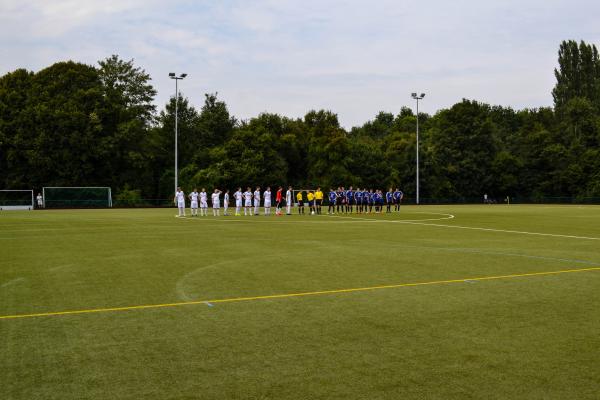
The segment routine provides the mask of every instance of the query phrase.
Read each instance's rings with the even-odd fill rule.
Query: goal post
[[[43,199],[45,208],[108,208],[112,207],[111,187],[44,187],[42,190]]]
[[[0,190],[0,210],[34,210],[34,190]]]

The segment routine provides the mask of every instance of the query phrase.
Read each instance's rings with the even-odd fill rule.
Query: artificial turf
[[[0,399],[600,399],[600,206],[405,206],[400,214],[174,218],[175,209],[147,209],[15,211],[0,213]],[[218,300],[451,280],[460,281],[359,291],[225,302]],[[154,308],[61,315],[51,313],[185,302],[195,303]],[[468,279],[576,269],[587,271],[478,280]],[[1,318],[41,313],[53,315],[21,318]]]

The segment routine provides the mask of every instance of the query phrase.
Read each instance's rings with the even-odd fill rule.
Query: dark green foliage
[[[600,60],[596,46],[592,44],[589,45],[582,41],[579,45],[573,40],[561,42],[558,60],[559,68],[555,70],[555,75],[557,82],[552,94],[554,99],[555,107],[559,110],[570,100],[576,97],[586,98],[593,103],[598,111],[600,108]]]
[[[20,69],[0,77],[0,187],[17,189],[47,186],[111,186],[116,193],[126,194],[133,190],[145,199],[167,199],[172,197],[174,172],[175,97],[157,115],[153,102],[156,93],[145,70],[112,55],[95,67],[69,61],[58,63],[36,73]],[[556,108],[515,110],[466,99],[433,115],[420,114],[420,147],[421,197],[430,201],[479,199],[485,193],[496,199],[507,197],[542,198],[547,196],[584,198],[600,196],[600,63],[596,46],[566,40],[560,45],[553,96]],[[193,186],[224,189],[259,185],[309,187],[349,186],[387,189],[391,186],[402,188],[409,200],[415,196],[416,134],[416,116],[410,108],[402,107],[399,113],[379,112],[373,120],[348,131],[341,127],[336,114],[326,110],[312,110],[299,120],[267,113],[239,122],[229,113],[226,103],[215,94],[206,94],[202,108],[198,110],[181,95],[178,104],[178,137],[179,181],[188,192]]]

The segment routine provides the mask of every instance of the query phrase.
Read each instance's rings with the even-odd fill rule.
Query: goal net
[[[33,190],[0,190],[0,210],[32,210],[34,207],[34,197]]]
[[[43,187],[43,198],[45,208],[97,208],[112,207],[111,187]]]

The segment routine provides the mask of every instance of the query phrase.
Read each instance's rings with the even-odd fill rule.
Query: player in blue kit
[[[386,213],[390,213],[391,212],[391,208],[393,201],[393,189],[390,187],[388,191],[385,196],[386,202]]]
[[[376,214],[377,213],[379,212],[379,191],[375,189],[372,195],[372,203]]]
[[[328,214],[335,214],[335,208],[337,199],[337,195],[333,188],[330,188],[329,195],[329,199]]]
[[[402,201],[403,196],[403,192],[396,188],[393,194],[393,199],[395,206],[395,211],[400,211],[401,199]]]
[[[372,202],[371,204],[372,198],[372,189],[371,191],[367,191],[366,188],[363,192],[363,199],[365,211],[365,213],[370,213],[372,209]]]
[[[351,185],[348,190],[345,192],[346,200],[346,210],[349,214],[353,212],[354,194],[353,188]]]
[[[379,213],[383,212],[384,198],[385,197],[382,191],[383,190],[378,190],[377,193],[377,197],[378,211]]]
[[[337,191],[336,192],[336,211],[339,213],[343,212],[342,211],[342,204],[343,199],[342,194],[343,192],[342,187],[338,187]]]
[[[357,188],[354,193],[354,200],[356,207],[356,212],[357,214],[361,212],[362,204],[362,191],[359,189],[361,188]]]

